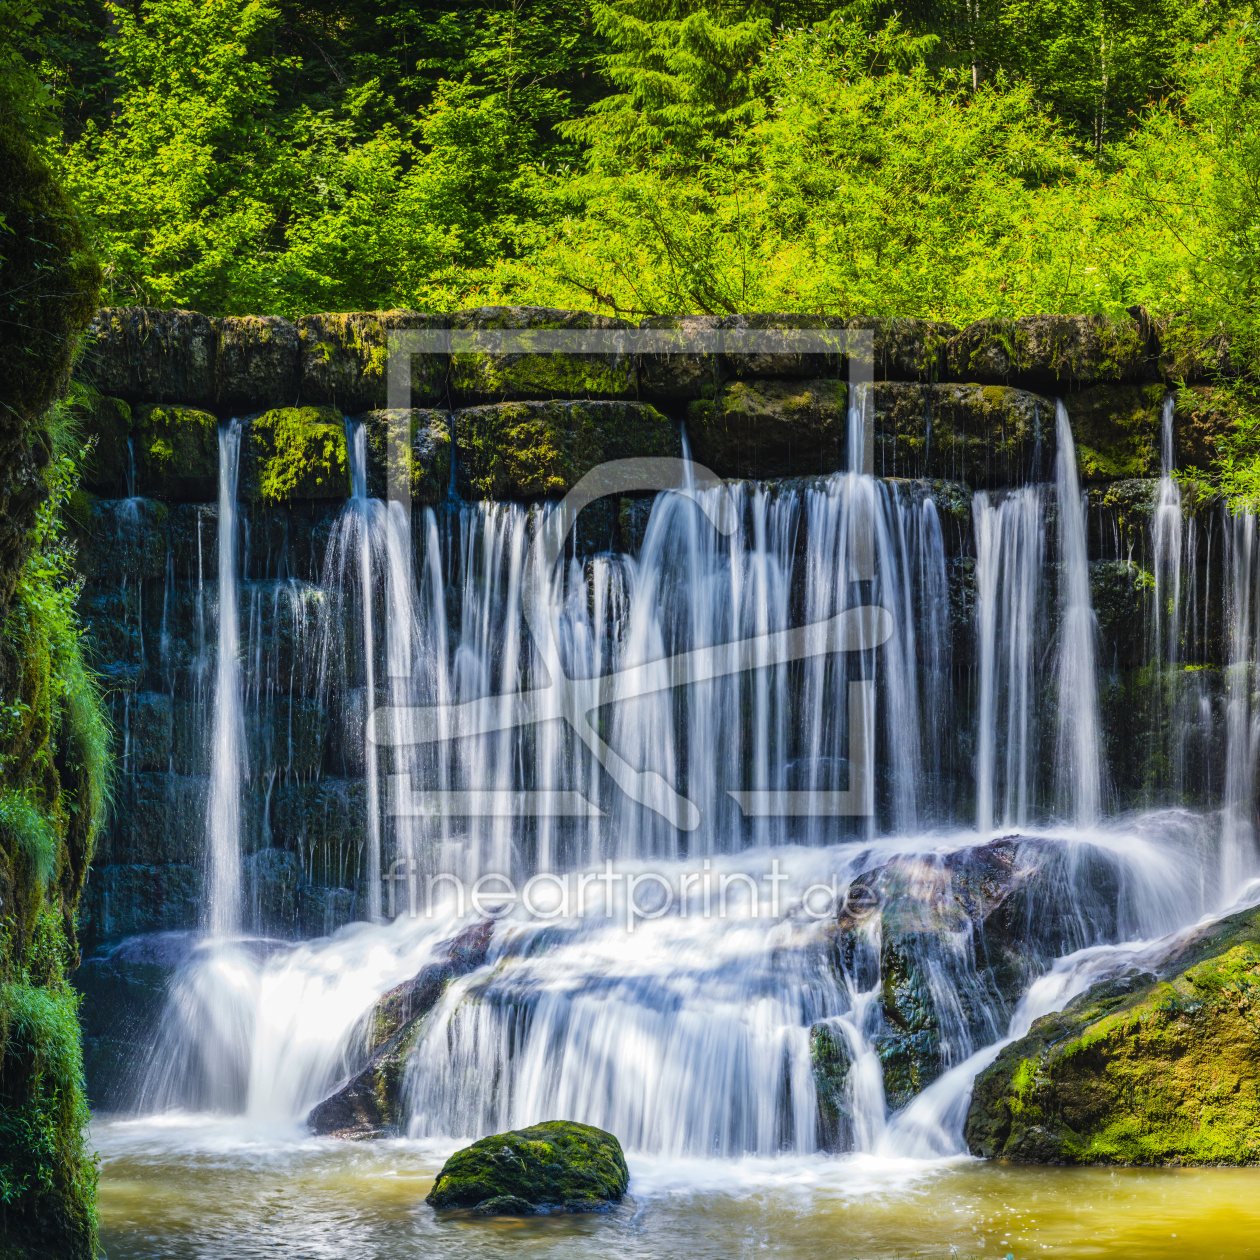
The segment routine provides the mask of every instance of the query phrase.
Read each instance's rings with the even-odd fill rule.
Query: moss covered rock
[[[1025,1038],[1007,1047],[976,1082],[966,1129],[969,1148],[976,1154],[1028,1162],[1148,1164],[1250,1164],[1260,1162],[1260,912],[1250,910],[1225,920],[1172,951],[1155,976],[1138,971],[1094,987],[1059,1013],[1038,1020]]]
[[[77,375],[100,393],[134,402],[180,403],[195,407],[213,407],[218,393],[215,376],[218,336],[217,322],[199,312],[138,307],[101,307],[91,321]]]
[[[110,497],[122,497],[135,493],[134,484],[135,465],[132,450],[128,444],[131,437],[132,407],[121,399],[91,394],[86,406],[85,433],[96,437],[96,444],[83,471],[81,486],[88,491]]]
[[[714,397],[725,375],[723,360],[719,352],[722,318],[717,316],[682,315],[678,316],[654,316],[644,319],[638,327],[650,336],[639,342],[642,348],[638,358],[639,390],[642,397],[653,400],[672,401]]]
[[[1015,319],[989,318],[972,323],[951,339],[946,352],[950,377],[955,380],[1017,384],[1027,388],[1060,393],[1097,384],[1159,379],[1159,372],[1150,329],[1145,321],[1131,318],[1113,319],[1099,315],[1033,315]]]
[[[452,450],[450,412],[436,409],[413,409],[405,411],[377,410],[364,414],[368,457],[367,488],[370,496],[383,499],[388,497],[391,485],[409,486],[413,503],[432,505],[446,497],[451,488]]]
[[[460,401],[565,398],[581,399],[633,397],[637,394],[636,361],[629,344],[608,346],[609,335],[634,327],[626,321],[585,312],[536,307],[491,306],[455,313],[451,325],[461,340],[453,346],[449,382],[452,396]],[[462,345],[467,337],[474,341],[471,350]]]
[[[1241,406],[1235,395],[1219,386],[1200,385],[1180,390],[1176,400],[1174,420],[1175,447],[1178,467],[1209,470],[1220,454],[1219,445],[1221,439],[1232,433],[1244,417]]]
[[[131,437],[136,473],[136,493],[176,501],[213,501],[217,495],[219,465],[217,417],[210,412],[182,406],[145,404],[134,408]]]
[[[219,321],[215,380],[218,405],[221,409],[248,412],[263,408],[293,406],[299,401],[300,371],[300,340],[297,326],[279,316],[225,317]]]
[[[346,498],[351,491],[344,419],[336,408],[308,406],[270,410],[250,421],[242,440],[239,497],[274,504],[313,499]]]
[[[296,321],[300,343],[301,399],[304,403],[333,404],[348,414],[388,406],[387,370],[389,333],[410,331],[440,333],[449,327],[451,317],[404,310],[308,315]],[[446,353],[430,350],[410,356],[411,406],[439,401],[445,395],[447,364]]]
[[[725,386],[715,400],[694,400],[688,408],[687,424],[693,457],[720,476],[738,478],[768,478],[830,473],[844,468],[847,386],[843,381],[825,380],[737,380]]]
[[[1138,478],[1158,477],[1161,470],[1161,408],[1167,389],[1162,383],[1145,385],[1101,385],[1074,394],[1067,403],[1075,442],[1078,468],[1082,482],[1100,482]]]
[[[167,527],[169,508],[155,499],[132,499],[96,499],[88,501],[85,526],[74,530],[82,570],[86,575],[119,581],[160,577],[164,570],[167,551]]]
[[[504,403],[461,409],[454,414],[458,450],[457,481],[462,496],[482,499],[525,499],[562,495],[588,471],[604,461],[642,455],[679,456],[682,446],[676,426],[650,405],[627,401],[557,401]]]
[[[922,384],[887,382],[872,387],[869,404],[874,427],[874,471],[877,476],[944,479],[964,482],[974,488],[997,487],[1047,478],[1053,454],[1054,404],[1050,400],[1014,387],[996,385]]]
[[[628,1172],[620,1144],[614,1135],[590,1126],[564,1121],[555,1121],[487,1137],[452,1155],[445,1163],[425,1201],[435,1208],[472,1208],[486,1214],[602,1210],[621,1200],[628,1187]]]

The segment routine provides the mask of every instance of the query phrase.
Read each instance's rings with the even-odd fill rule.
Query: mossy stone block
[[[344,419],[336,408],[307,406],[272,410],[252,419],[243,436],[239,494],[242,499],[278,504],[300,500],[346,498],[351,491]]]
[[[132,442],[136,466],[136,493],[176,501],[211,501],[217,497],[219,469],[218,419],[209,412],[182,406],[145,404],[133,411]]]
[[[123,696],[114,706],[113,716],[118,740],[122,747],[122,768],[125,773],[169,770],[172,756],[173,724],[173,703],[171,695],[153,691],[142,691]]]
[[[217,349],[216,380],[218,407],[244,414],[266,408],[296,405],[299,400],[300,366],[300,341],[297,325],[279,316],[241,316],[220,319]]]
[[[1162,404],[1168,390],[1161,384],[1144,385],[1106,385],[1093,387],[1071,396],[1067,402],[1074,437],[1079,474],[1083,483],[1153,477],[1160,475]]]
[[[442,334],[450,325],[450,316],[403,310],[369,312],[313,314],[296,321],[300,343],[301,399],[304,403],[332,404],[351,414],[387,406],[389,345],[390,333]],[[444,337],[438,336],[442,349],[429,348],[408,355],[410,363],[403,379],[409,380],[412,406],[437,402],[445,396],[447,364]]]
[[[81,916],[83,939],[89,943],[117,940],[131,935],[196,927],[200,919],[202,902],[202,874],[199,866],[178,864],[94,865],[83,894]]]
[[[1127,317],[1115,319],[1100,315],[1033,315],[1016,319],[988,318],[969,325],[950,340],[946,353],[950,380],[1020,385],[1025,388],[1060,393],[1097,384],[1157,380],[1160,376],[1150,331],[1145,322]]]
[[[687,415],[688,435],[694,460],[723,477],[740,478],[788,477],[830,473],[844,468],[847,385],[839,380],[816,379],[812,380],[744,380],[729,382],[714,401],[698,400],[690,404]]]
[[[451,487],[452,449],[450,412],[436,409],[393,410],[376,410],[363,415],[368,456],[367,489],[371,497],[387,499],[393,487],[407,487],[412,503],[434,505],[447,496]]]
[[[1240,422],[1247,419],[1236,397],[1228,390],[1213,385],[1200,385],[1180,390],[1175,403],[1174,424],[1174,443],[1178,467],[1208,471],[1220,454],[1220,442],[1235,431]]]
[[[978,1076],[965,1131],[972,1153],[1024,1162],[1128,1164],[1260,1164],[1260,944],[1260,913],[1252,909],[1200,930],[1189,944],[1173,945],[1155,975],[1135,970],[1094,986],[1059,1012],[1036,1021],[1027,1036],[1005,1048],[992,1065]]]
[[[197,311],[138,307],[100,308],[89,326],[77,375],[93,387],[100,393],[133,402],[178,403],[193,407],[213,407],[217,394],[215,379],[218,333],[216,321]]]
[[[462,409],[454,413],[458,449],[457,478],[461,496],[480,499],[533,499],[566,493],[584,474],[605,461],[642,455],[677,456],[682,452],[679,434],[672,422],[648,404],[610,401],[560,401],[503,403]]]
[[[615,333],[633,328],[630,323],[611,317],[550,308],[491,306],[456,313],[451,320],[455,340],[450,365],[450,389],[453,397],[463,401],[563,398],[630,398],[637,394],[637,366],[629,344],[619,345]],[[463,344],[471,339],[471,349]]]
[[[108,687],[130,690],[138,689],[142,685],[145,673],[145,663],[142,649],[141,608],[138,583],[125,586],[93,581],[86,584],[79,600],[78,608],[84,630],[86,658]]]
[[[83,472],[83,486],[93,493],[108,497],[121,498],[134,493],[134,458],[128,443],[131,436],[132,408],[128,403],[118,398],[96,395],[91,398],[84,428],[85,436],[96,437],[95,445]]]
[[[621,1200],[628,1187],[628,1169],[617,1137],[592,1126],[562,1121],[554,1121],[487,1137],[452,1155],[445,1163],[425,1201],[435,1208],[494,1208],[493,1201],[507,1196],[513,1201],[506,1210],[513,1215],[521,1211],[522,1202],[533,1212],[602,1210]]]
[[[639,395],[645,399],[664,401],[684,401],[715,398],[727,370],[720,352],[722,316],[648,316],[638,327],[649,335],[648,345],[641,349],[638,359]]]
[[[868,422],[874,425],[874,474],[883,477],[930,478],[964,482],[974,488],[994,488],[1048,478],[1052,464],[1055,408],[1052,400],[1008,386],[885,382],[872,387],[867,400]]]

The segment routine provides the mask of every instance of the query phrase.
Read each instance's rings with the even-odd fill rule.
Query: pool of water
[[[1239,1257],[1260,1254],[1260,1169],[1067,1169],[997,1165],[961,1158],[932,1162],[862,1156],[680,1161],[630,1155],[631,1195],[607,1215],[488,1220],[433,1212],[423,1200],[446,1155],[463,1142],[343,1142],[211,1117],[170,1116],[137,1120],[97,1118],[91,1136],[101,1158],[100,1207],[102,1245],[109,1260],[387,1260],[504,1255],[580,1260],[592,1257],[710,1260],[765,1256],[826,1260],[926,1257]]]

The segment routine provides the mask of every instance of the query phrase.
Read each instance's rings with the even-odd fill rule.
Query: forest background
[[[1228,336],[1241,417],[1254,399],[1250,366],[1260,362],[1260,32],[1250,5],[1214,0],[909,0],[901,9],[873,0],[755,0],[751,5],[642,0],[0,0],[0,17],[40,96],[32,107],[45,157],[85,214],[109,303],[191,307],[210,313],[282,313],[393,307],[444,310],[499,302],[586,308],[634,318],[656,313],[765,311],[971,319],[1039,312],[1117,312],[1136,304],[1200,337]],[[1248,420],[1222,454],[1225,489],[1252,498],[1260,430]]]

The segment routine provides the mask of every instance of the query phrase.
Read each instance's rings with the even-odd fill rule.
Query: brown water
[[[324,1260],[518,1256],[563,1260],[608,1257],[720,1260],[764,1255],[816,1260],[909,1257],[1239,1257],[1260,1254],[1260,1169],[1058,1169],[992,1165],[966,1159],[934,1163],[854,1157],[665,1162],[631,1155],[631,1196],[608,1215],[495,1220],[435,1215],[423,1200],[450,1145],[404,1142],[349,1143],[243,1128],[236,1122],[185,1117],[159,1121],[96,1121],[92,1137],[102,1156],[100,1203],[102,1242],[109,1260]]]

